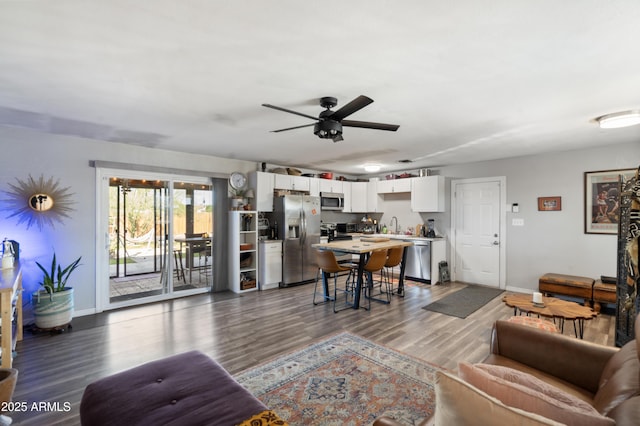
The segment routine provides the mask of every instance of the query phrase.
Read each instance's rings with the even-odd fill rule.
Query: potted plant
[[[32,294],[32,303],[36,327],[43,329],[50,329],[64,326],[69,324],[73,315],[74,300],[73,295],[73,288],[65,286],[72,272],[80,266],[80,257],[64,268],[57,261],[55,252],[52,259],[51,266],[49,270],[42,266],[39,262],[35,262],[43,273],[42,289]]]

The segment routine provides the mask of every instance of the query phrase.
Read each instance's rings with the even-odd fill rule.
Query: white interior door
[[[453,278],[458,281],[479,284],[501,288],[505,287],[504,278],[505,272],[504,261],[505,221],[503,205],[506,184],[503,176],[498,178],[469,179],[452,182],[452,220],[454,241],[452,245],[453,252]]]

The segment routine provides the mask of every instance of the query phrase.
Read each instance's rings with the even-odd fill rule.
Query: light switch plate
[[[512,226],[524,226],[524,219],[520,218],[513,218],[512,221]]]

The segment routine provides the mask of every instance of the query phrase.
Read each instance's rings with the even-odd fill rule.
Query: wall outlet
[[[524,226],[524,219],[520,218],[513,218],[512,221],[512,226]]]

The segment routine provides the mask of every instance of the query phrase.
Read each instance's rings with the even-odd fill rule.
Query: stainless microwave
[[[321,205],[321,210],[333,210],[342,211],[344,207],[344,194],[340,193],[333,193],[323,192],[320,193]]]

